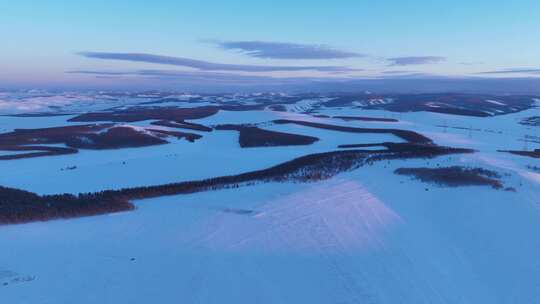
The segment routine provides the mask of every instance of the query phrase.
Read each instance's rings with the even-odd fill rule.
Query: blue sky
[[[166,0],[146,1],[16,1],[0,0],[0,35],[4,43],[0,51],[0,87],[65,86],[76,87],[154,84],[168,86],[180,83],[227,81],[243,83],[248,79],[266,81],[284,78],[288,80],[409,77],[415,75],[426,75],[458,77],[533,77],[540,74],[540,1],[528,0],[507,1],[465,0],[443,1],[432,0],[324,1],[237,1],[170,1]]]

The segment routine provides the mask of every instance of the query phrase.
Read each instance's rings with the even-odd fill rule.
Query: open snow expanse
[[[430,186],[427,194],[424,185],[391,174],[391,169],[380,164],[343,175],[330,181],[313,184],[273,184],[139,201],[135,212],[70,220],[2,227],[0,235],[3,281],[11,284],[2,287],[0,297],[6,303],[149,303],[252,303],[440,303],[534,303],[540,296],[538,285],[540,266],[537,261],[540,243],[534,232],[540,228],[537,191],[539,184],[525,181],[518,193],[501,192],[486,188],[441,189]]]
[[[215,130],[211,132],[189,131],[204,136],[192,143],[182,139],[171,139],[169,144],[112,150],[81,150],[75,154],[0,161],[0,186],[17,188],[42,194],[77,193],[202,179],[263,169],[309,154],[334,151],[342,144],[402,143],[403,139],[391,134],[356,134],[289,124],[272,124],[273,119],[287,119],[361,128],[390,128],[415,131],[430,138],[438,145],[475,149],[476,153],[446,155],[431,159],[383,160],[336,176],[328,180],[310,183],[268,183],[221,190],[138,200],[134,211],[75,219],[0,226],[0,303],[26,304],[87,303],[393,303],[495,303],[499,304],[537,303],[540,298],[540,198],[540,173],[530,168],[540,165],[538,159],[496,151],[539,148],[540,128],[518,124],[522,119],[540,114],[537,108],[501,116],[473,117],[423,112],[392,113],[387,111],[352,108],[320,108],[317,116],[301,113],[315,103],[308,100],[287,106],[288,113],[265,110],[241,111],[220,111],[215,115],[189,121],[208,126],[222,124],[255,124],[262,129],[316,137],[320,140],[310,145],[240,148],[237,131]],[[507,191],[484,186],[445,187],[394,174],[394,170],[405,167],[446,167],[450,166],[479,167],[497,172]],[[65,125],[70,116],[20,117],[0,116],[0,134],[19,128],[41,128]],[[395,122],[347,121],[330,117],[341,115],[399,119]],[[131,126],[148,127],[148,121],[125,123]]]

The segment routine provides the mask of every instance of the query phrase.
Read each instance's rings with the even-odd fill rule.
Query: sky
[[[242,87],[270,85],[293,86],[304,83],[340,83],[366,79],[390,80],[409,79],[455,79],[528,78],[540,76],[540,0],[501,1],[497,0],[464,0],[442,1],[434,0],[320,1],[288,0],[259,1],[167,0],[143,1],[59,1],[0,0],[0,88],[179,88]]]

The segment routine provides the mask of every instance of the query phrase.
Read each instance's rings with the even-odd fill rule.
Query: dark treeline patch
[[[540,116],[531,116],[533,117],[524,118],[520,123],[520,124],[530,126],[540,126]]]
[[[253,210],[244,209],[228,208],[224,208],[222,211],[226,213],[231,213],[239,215],[250,215],[256,212]]]
[[[536,149],[532,151],[508,150],[499,150],[499,152],[503,152],[510,153],[516,155],[524,156],[529,157],[536,158],[540,158],[540,149]]]
[[[9,160],[36,157],[77,153],[79,149],[95,149],[93,150],[131,148],[165,144],[169,142],[163,138],[169,136],[173,136],[179,138],[184,138],[192,142],[202,137],[198,134],[150,129],[138,130],[131,127],[119,126],[109,123],[105,124],[95,124],[59,127],[32,129],[16,129],[12,132],[0,134],[0,150],[7,151],[27,151],[30,153],[24,153],[0,156],[0,160]],[[68,147],[61,147],[47,146],[54,144],[64,144]]]
[[[28,153],[21,153],[6,155],[0,155],[0,160],[11,160],[27,158],[37,157],[58,155],[69,154],[73,154],[78,152],[78,150],[73,148],[61,147],[35,146],[20,146],[0,145],[0,151],[28,151]]]
[[[348,149],[352,148],[357,149],[364,148],[377,147],[381,147],[388,148],[388,145],[386,145],[390,143],[372,143],[368,144],[347,144],[339,145],[338,148],[343,149]],[[375,151],[373,150],[368,150],[371,151]],[[380,149],[383,150],[385,149]]]
[[[480,185],[490,186],[495,189],[499,189],[503,188],[503,184],[500,181],[501,176],[499,173],[489,170],[481,168],[472,168],[457,166],[451,166],[453,167],[430,168],[399,168],[394,171],[394,174],[411,176],[414,178],[423,182],[432,183],[442,186],[454,187],[465,186],[482,186]]]
[[[0,115],[0,116],[13,117],[28,118],[49,117],[53,117],[64,116],[75,115],[72,113],[22,113],[20,114],[16,114]]]
[[[65,143],[70,139],[77,136],[83,136],[85,135],[103,131],[113,126],[113,124],[92,124],[88,125],[83,125],[32,129],[16,129],[12,132],[0,134],[0,145],[10,145],[14,146],[25,145],[50,144],[58,144]]]
[[[386,146],[387,142],[383,142],[385,143],[378,143],[360,144],[349,144],[339,145],[338,148],[354,148],[369,147],[382,146]]]
[[[4,145],[16,145],[39,144],[51,144],[64,143],[67,137],[99,132],[107,129],[115,125],[114,124],[93,124],[57,127],[30,129],[16,129],[12,132],[0,134],[0,143]]]
[[[341,119],[347,121],[357,121],[376,122],[398,122],[398,120],[397,119],[387,118],[366,117],[363,116],[334,116],[333,118],[337,119]]]
[[[273,111],[280,112],[286,112],[287,110],[286,106],[281,104],[276,104],[278,105],[272,105],[268,106],[268,110],[269,109]]]
[[[242,148],[255,147],[286,146],[297,145],[309,145],[319,140],[318,138],[314,137],[281,132],[265,130],[254,126],[244,125],[234,125],[230,124],[226,125],[219,125],[214,127],[218,130],[232,130],[240,132],[239,143]]]
[[[206,106],[204,107],[188,108],[166,107],[140,107],[103,112],[93,112],[80,115],[70,119],[69,121],[76,122],[96,122],[100,121],[123,122],[135,122],[147,120],[158,120],[181,121],[192,119],[199,119],[211,116],[218,112],[219,108]]]
[[[198,134],[175,131],[171,131],[158,129],[146,129],[146,131],[149,131],[156,135],[161,137],[165,137],[172,136],[177,138],[178,139],[185,139],[190,142],[193,142],[201,138],[202,138],[202,136]]]
[[[189,120],[206,118],[216,114],[219,110],[232,111],[248,111],[264,109],[264,105],[243,105],[240,104],[236,105],[203,106],[190,108],[168,107],[135,107],[126,109],[124,108],[110,109],[109,111],[85,113],[68,120],[74,122],[97,122],[101,121],[118,122],[136,122],[148,120],[160,120],[182,122]]]
[[[72,195],[68,194],[40,196],[34,193],[16,189],[3,187],[0,186],[0,224],[9,224],[48,220],[55,219],[79,217],[103,214],[131,210],[135,208],[129,201],[118,196],[112,197],[105,197],[99,193],[91,194]]]
[[[112,149],[128,147],[137,147],[167,143],[166,141],[129,127],[114,126],[113,124],[93,124],[89,125],[68,126],[36,129],[15,129],[13,132],[0,134],[0,146],[12,146],[58,144],[65,144],[69,147],[73,148],[96,149]]]
[[[169,143],[167,141],[156,136],[153,136],[129,127],[113,127],[104,132],[74,136],[69,138],[64,142],[70,147],[86,149],[114,149],[149,146]]]
[[[0,150],[7,151],[27,151],[30,153],[24,153],[0,156],[0,160],[10,160],[37,157],[59,155],[77,153],[76,147],[62,147],[40,146],[48,144],[66,144],[69,140],[79,136],[84,136],[105,130],[114,124],[92,124],[90,125],[82,125],[46,128],[30,129],[16,129],[12,132],[0,134]]]
[[[227,105],[216,106],[218,110],[231,111],[249,111],[262,110],[264,109],[266,105],[265,103],[257,105],[246,105],[239,103],[233,105],[233,103],[227,103]]]
[[[143,199],[171,195],[185,194],[251,185],[256,183],[275,182],[312,182],[328,179],[342,172],[352,170],[369,163],[386,159],[405,158],[429,158],[452,153],[467,153],[471,150],[407,143],[409,144],[396,144],[388,150],[378,152],[357,150],[336,151],[303,156],[269,168],[235,175],[218,177],[203,180],[174,183],[152,186],[147,186],[80,194],[75,196],[67,194],[62,195],[40,196],[29,192],[13,189],[0,187],[0,224],[5,224],[47,220],[101,214],[120,211],[133,210],[133,205],[128,201],[136,199]]]
[[[159,120],[161,121],[157,121],[151,122],[152,125],[163,126],[167,127],[183,129],[187,129],[206,132],[211,132],[213,129],[209,127],[199,124],[189,122],[181,121],[175,121]]]
[[[479,117],[488,117],[493,116],[489,113],[484,112],[477,110],[473,110],[460,108],[446,107],[427,107],[425,111],[444,114],[448,114],[464,116]]]
[[[305,121],[289,120],[282,119],[272,121],[277,124],[295,124],[310,127],[329,130],[344,132],[355,133],[361,133],[388,134],[392,134],[406,141],[411,143],[432,144],[431,139],[413,131],[397,129],[364,128],[347,127],[343,126],[334,125],[319,123]]]
[[[397,159],[402,158],[428,158],[450,154],[457,154],[474,153],[474,149],[456,148],[441,146],[430,144],[402,143],[383,142],[381,143],[359,144],[338,145],[338,148],[354,148],[358,151],[362,151],[370,154],[369,160]],[[384,147],[385,149],[376,150],[370,149],[363,150],[359,149],[368,147]]]
[[[29,192],[10,188],[0,187],[0,224],[10,224],[43,221],[54,219],[69,218],[96,215],[124,211],[131,210],[135,207],[129,201],[119,196],[111,197],[105,197],[99,193],[74,195],[68,194],[42,196]]]
[[[378,144],[385,147],[388,149],[376,150],[356,150],[361,151],[370,155],[366,160],[370,163],[377,161],[398,159],[421,158],[434,158],[434,157],[452,154],[463,154],[474,153],[475,151],[471,149],[440,146],[432,144],[400,143],[394,143],[387,142]]]

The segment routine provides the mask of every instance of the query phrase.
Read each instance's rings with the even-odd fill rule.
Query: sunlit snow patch
[[[216,249],[221,249],[235,251],[256,250],[271,251],[294,251],[313,252],[326,251],[334,252],[370,248],[384,243],[384,234],[390,226],[400,221],[400,217],[376,197],[369,192],[359,182],[342,180],[327,184],[318,184],[300,192],[267,202],[261,207],[249,214],[221,213],[209,223],[205,223],[205,227],[214,227],[201,238],[201,245]]]

